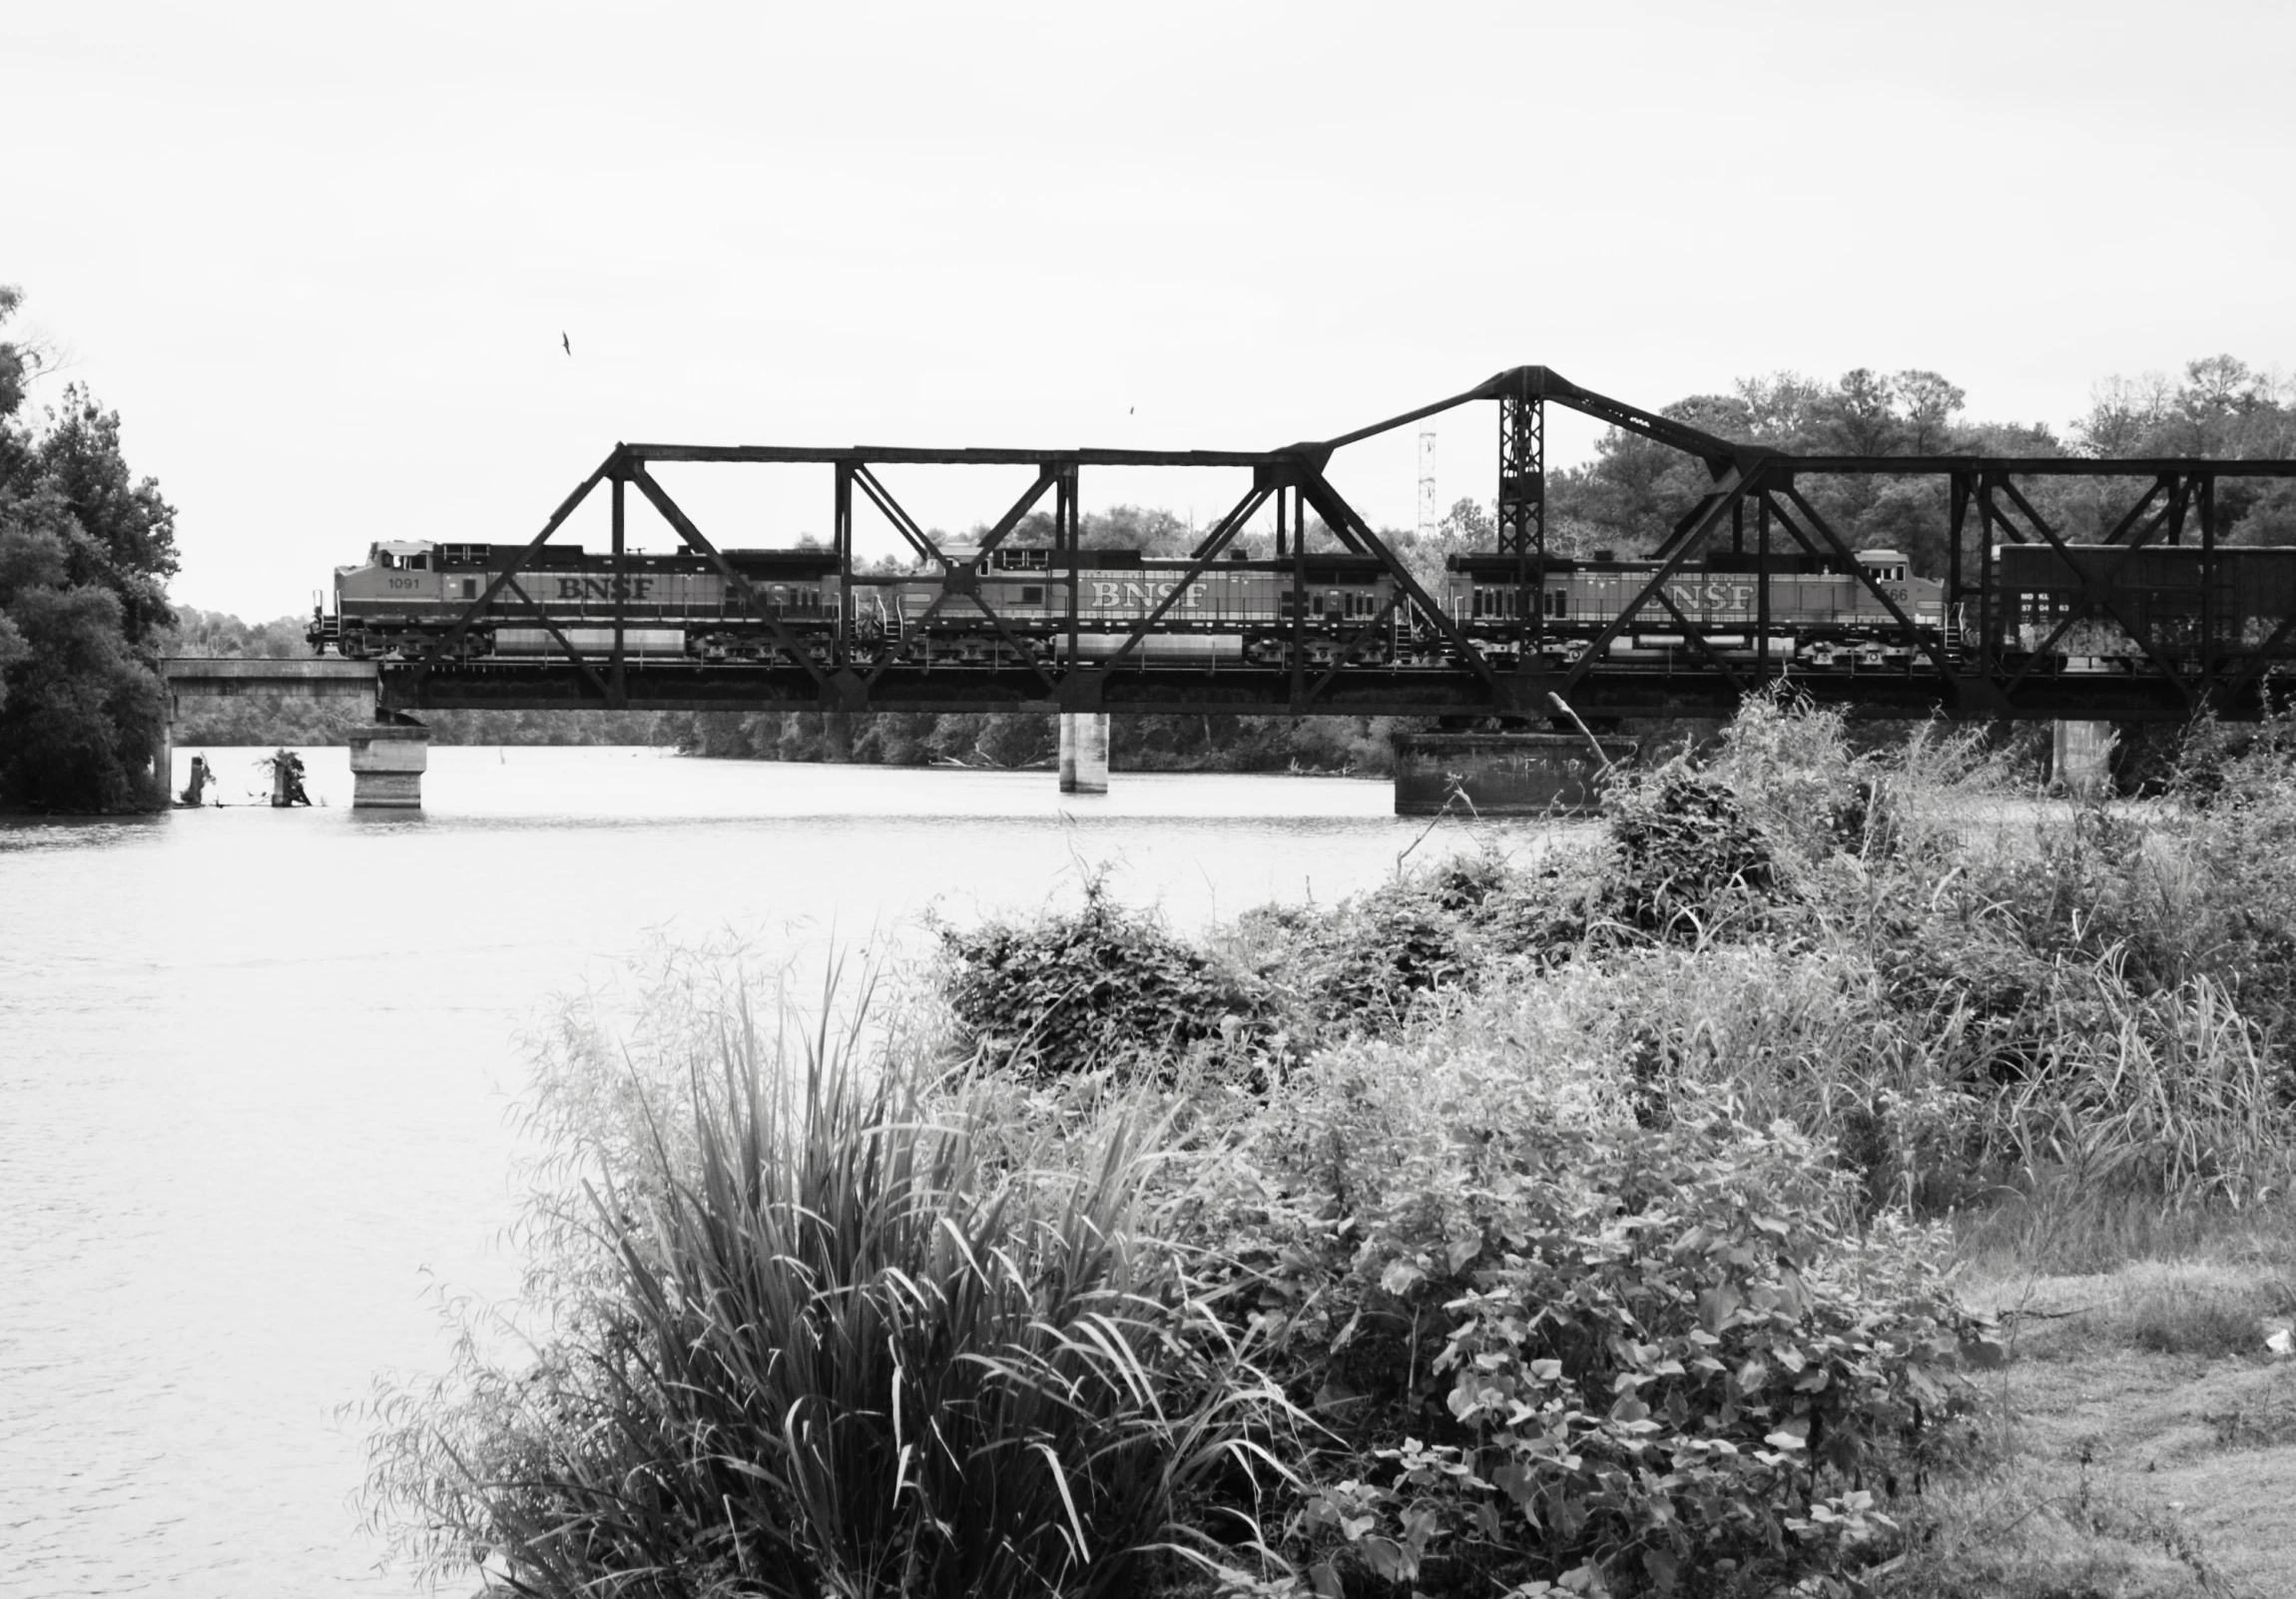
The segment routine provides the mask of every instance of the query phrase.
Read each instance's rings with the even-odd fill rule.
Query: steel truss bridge
[[[1783,676],[1817,699],[1877,716],[2181,721],[2205,709],[2233,719],[2260,714],[2271,668],[2296,664],[2296,610],[2264,641],[2243,642],[2212,617],[2219,478],[2296,478],[2296,460],[1801,455],[1729,440],[1577,386],[1541,365],[1503,371],[1472,389],[1337,437],[1261,452],[618,444],[422,656],[379,664],[385,709],[569,709],[1364,714],[1549,719],[1565,704],[1582,718],[1724,715],[1740,698]],[[657,464],[685,463],[820,464],[832,467],[834,548],[845,591],[853,579],[856,503],[871,504],[939,575],[944,597],[967,595],[1008,642],[1020,641],[981,600],[972,562],[1000,544],[1049,497],[1056,563],[1078,550],[1080,474],[1096,467],[1249,468],[1252,486],[1194,547],[1188,570],[1107,662],[992,668],[913,664],[842,627],[829,660],[815,660],[653,473]],[[1336,453],[1371,437],[1476,401],[1497,403],[1497,549],[1517,558],[1516,581],[1533,594],[1546,555],[1545,408],[1558,404],[1696,460],[1707,485],[1650,555],[1659,563],[1637,595],[1566,668],[1502,666],[1487,658],[1326,476]],[[1137,648],[1189,584],[1272,504],[1279,562],[1290,562],[1298,595],[1311,542],[1377,558],[1396,581],[1395,598],[1348,645],[1373,639],[1401,604],[1413,604],[1446,638],[1456,665],[1208,666],[1149,663]],[[515,578],[585,499],[603,487],[611,497],[612,560],[623,560],[632,490],[718,571],[798,664],[668,664],[620,650],[579,652]],[[2000,658],[1994,548],[2005,541],[2067,546],[2019,485],[2045,476],[2111,480],[2129,489],[2129,504],[2104,542],[2126,549],[2197,541],[2205,596],[2197,641],[2152,639],[2117,604],[2108,578],[2093,578],[2030,660]],[[1923,648],[1905,668],[1828,673],[1728,660],[1667,596],[1666,579],[1725,532],[1751,560],[1765,636],[1772,564],[1783,575],[1805,554],[1839,562]],[[1974,618],[1975,651],[1954,652],[1917,628],[1805,493],[1803,480],[1829,475],[1945,480],[1950,506],[1948,613]],[[1034,478],[963,560],[953,559],[886,489],[877,467],[1027,468]],[[456,657],[461,636],[499,601],[531,609],[565,657],[528,664]],[[2076,623],[2113,620],[2139,645],[2151,671],[2062,675],[2035,668]],[[1606,660],[1607,647],[1642,616],[1684,636],[1686,663],[1669,667]],[[1534,603],[1517,622],[1513,659],[1534,662],[1547,621]],[[1069,660],[1076,654],[1075,585],[1070,585]]]

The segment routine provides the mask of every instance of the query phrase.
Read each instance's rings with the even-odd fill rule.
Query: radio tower
[[[1419,436],[1419,486],[1418,535],[1422,541],[1434,539],[1438,523],[1437,500],[1435,481],[1435,446],[1436,434],[1433,431],[1422,431]]]

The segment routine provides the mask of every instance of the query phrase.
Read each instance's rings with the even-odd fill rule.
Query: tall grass
[[[870,1061],[825,1023],[793,1051],[766,1038],[742,1003],[672,1095],[631,1075],[641,1136],[587,1180],[589,1265],[554,1279],[566,1291],[524,1360],[491,1359],[470,1341],[453,1382],[387,1402],[371,1488],[377,1507],[436,1568],[485,1552],[503,1588],[524,1595],[1097,1595],[1131,1591],[1154,1564],[1186,1553],[1179,1511],[1203,1485],[1282,1475],[1264,1441],[1288,1413],[1205,1303],[1189,1261],[1141,1227],[1154,1130],[1121,1113],[1097,1125],[1088,1148],[1057,1170],[1017,1169],[988,1155],[964,1096],[910,1052]]]

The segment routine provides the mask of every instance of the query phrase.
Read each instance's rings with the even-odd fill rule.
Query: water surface
[[[1384,878],[1428,824],[1393,816],[1387,782],[1117,775],[1109,797],[1061,798],[1051,775],[681,761],[647,749],[433,749],[421,814],[352,812],[343,751],[304,751],[314,808],[280,812],[257,802],[129,820],[0,823],[0,1596],[408,1594],[408,1577],[381,1571],[349,1503],[361,1471],[361,1428],[340,1418],[383,1369],[437,1369],[447,1357],[431,1288],[506,1294],[515,1268],[497,1238],[513,1212],[506,1107],[517,1081],[517,1036],[550,999],[644,950],[651,938],[746,937],[766,956],[902,943],[927,907],[956,921],[1075,897],[1084,870],[1106,870],[1114,893],[1190,927],[1270,900],[1333,899]],[[234,802],[265,792],[256,751],[208,751]],[[1412,858],[1466,846],[1464,832],[1446,823]]]

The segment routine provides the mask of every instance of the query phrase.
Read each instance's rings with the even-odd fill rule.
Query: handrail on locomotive
[[[335,575],[335,614],[314,613],[312,645],[382,662],[403,704],[454,683],[473,696],[549,676],[595,706],[665,703],[727,674],[838,710],[914,701],[921,679],[939,674],[939,702],[1102,709],[1120,672],[1136,675],[1126,705],[1156,710],[1182,680],[1226,675],[1225,704],[1309,713],[1428,702],[1540,719],[1562,698],[1652,678],[1705,678],[1727,699],[1784,674],[1895,708],[1925,704],[1962,716],[2061,715],[2085,694],[2126,714],[2257,714],[2272,670],[2296,660],[2296,548],[2221,544],[2214,490],[2219,476],[2296,477],[2293,461],[1963,456],[1798,456],[1721,437],[1587,390],[1533,365],[1350,434],[1265,452],[618,445],[525,544],[386,541]],[[1494,399],[1500,406],[1495,548],[1448,558],[1435,592],[1424,586],[1325,474],[1336,450],[1458,405]],[[1545,529],[1544,406],[1555,402],[1698,459],[1711,484],[1650,553],[1577,560],[1549,554]],[[821,463],[834,468],[833,539],[820,549],[720,549],[649,470],[664,462]],[[1252,486],[1184,558],[1082,544],[1078,474],[1091,466],[1248,467]],[[1798,481],[1822,473],[1944,477],[1949,485],[1948,571],[1921,575],[1897,549],[1853,549]],[[975,545],[942,545],[906,512],[873,468],[902,463],[1034,467],[1034,481]],[[2143,479],[2145,490],[2102,542],[2071,543],[2035,508],[2017,480],[2047,475]],[[893,574],[855,566],[856,498],[873,505],[915,553],[915,570]],[[601,483],[611,494],[611,550],[552,544],[552,536]],[[677,554],[639,554],[627,548],[626,491],[634,486],[680,537]],[[1250,559],[1237,539],[1271,505],[1276,554]],[[1049,536],[1013,537],[1049,495]]]

